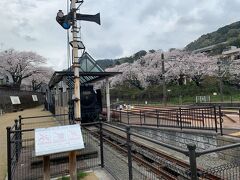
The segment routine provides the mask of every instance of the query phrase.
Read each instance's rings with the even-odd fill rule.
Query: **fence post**
[[[8,180],[11,180],[12,179],[11,166],[12,162],[11,164],[11,139],[10,132],[11,134],[10,130],[11,132],[11,127],[8,127],[6,128],[7,132],[7,164],[8,176]]]
[[[121,112],[122,110],[120,108],[120,122],[122,122],[122,116]]]
[[[157,117],[157,127],[159,127],[159,114],[158,109],[156,109]]]
[[[203,126],[204,128],[205,124],[204,120],[205,120],[204,116],[204,112],[205,111],[201,110],[202,114],[202,120]]]
[[[180,125],[179,118],[179,114],[177,109],[176,113],[177,112],[176,116],[177,122],[178,127]]]
[[[20,114],[19,116],[19,132],[20,130],[19,134],[19,138],[20,142],[19,141],[20,148],[21,150],[22,146],[22,118]]]
[[[146,124],[146,120],[145,111],[142,112],[144,112],[143,116],[144,114],[144,124]]]
[[[104,165],[104,161],[103,146],[103,132],[102,123],[100,120],[100,147],[101,161],[101,166],[103,169]]]
[[[132,162],[131,147],[131,142],[130,131],[130,127],[128,126],[126,127],[127,139],[127,143],[128,157],[128,166],[129,176],[129,180],[132,180],[133,179],[132,170]]]
[[[214,114],[215,126],[215,130],[217,133],[217,116],[216,107],[214,105]],[[221,121],[221,120],[220,119],[220,121]]]
[[[129,123],[129,110],[127,108],[127,115],[128,125]]]
[[[141,110],[139,111],[140,115],[140,123],[142,127],[142,111]]]
[[[219,121],[220,125],[220,129],[221,135],[223,135],[222,122],[222,115],[221,106],[219,106],[219,119],[220,123]]]
[[[14,141],[15,145],[15,150],[16,156],[16,160],[18,163],[19,151],[19,134],[18,129],[19,131],[18,126],[18,120],[17,119],[13,121],[15,121],[14,127],[15,125],[15,143]]]
[[[189,158],[190,168],[190,172],[191,180],[196,180],[198,179],[197,172],[196,156],[196,151],[195,153],[196,147],[196,145],[194,144],[188,144],[187,147],[189,151]]]
[[[181,106],[179,109],[179,117],[180,127],[182,131],[182,117]]]
[[[240,119],[240,108],[239,110],[239,121]]]

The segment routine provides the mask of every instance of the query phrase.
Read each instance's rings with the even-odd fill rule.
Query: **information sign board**
[[[81,129],[79,124],[75,124],[77,125],[57,126],[58,127],[41,128],[35,129],[35,155],[38,156],[53,154],[63,152],[71,151],[81,149],[85,148],[84,147],[84,143],[83,141]]]
[[[36,101],[37,103],[38,99],[37,95],[32,95],[32,98],[35,103]]]
[[[18,96],[10,96],[11,101],[13,105],[17,104],[21,104],[20,100]]]

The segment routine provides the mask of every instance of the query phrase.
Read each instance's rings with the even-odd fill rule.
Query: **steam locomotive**
[[[81,86],[80,88],[81,106],[81,113],[82,123],[92,122],[96,120],[98,120],[99,115],[102,111],[102,102],[101,91],[100,89],[94,90],[92,85],[88,86]]]
[[[80,89],[81,109],[81,123],[85,123],[97,121],[99,117],[99,115],[102,111],[102,102],[101,91],[102,90],[98,89],[95,91],[92,85],[81,85]],[[48,106],[46,109],[50,110],[54,115],[56,110],[55,96],[53,95],[52,94],[50,101],[46,102],[49,103],[46,105],[45,103],[45,107]],[[72,120],[74,119],[74,100],[70,99],[68,101],[69,115],[69,119]],[[70,98],[73,91],[71,90],[69,90],[69,96]]]

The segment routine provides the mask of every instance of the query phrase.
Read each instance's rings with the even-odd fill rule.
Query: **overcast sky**
[[[95,14],[101,12],[101,26],[94,23],[86,22],[81,22],[82,28],[82,38],[87,50],[95,59],[114,58],[129,56],[138,51],[144,49],[144,50],[155,49],[183,48],[183,47],[203,34],[217,30],[220,27],[240,20],[240,0],[117,0],[86,0],[81,7],[81,13]],[[60,8],[66,12],[66,6],[67,0],[0,0],[0,15],[1,19],[0,28],[0,49],[14,48],[18,50],[25,50],[34,51],[47,58],[50,66],[57,70],[60,70],[67,67],[66,32],[55,20],[56,14]]]

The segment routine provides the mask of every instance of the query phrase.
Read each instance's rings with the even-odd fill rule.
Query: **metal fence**
[[[141,125],[161,127],[170,127],[184,129],[191,129],[212,130],[218,132],[219,130],[222,134],[222,117],[221,108],[211,107],[196,107],[192,108],[188,108],[168,109],[162,109],[140,110],[111,110],[112,120],[119,121],[119,122],[131,125]]]
[[[103,167],[109,171],[115,179],[125,180],[140,179],[177,179],[176,175],[180,174],[183,179],[231,179],[236,180],[240,179],[240,143],[229,145],[202,151],[197,151],[196,146],[189,143],[185,149],[173,146],[141,135],[133,132],[130,125],[125,128],[120,128],[110,124],[99,122],[82,124],[82,128],[83,136],[86,148],[77,152],[77,167],[79,172],[90,168],[99,167]],[[67,123],[64,119],[58,120],[53,116],[41,116],[37,117],[20,117],[15,122],[14,126],[7,128],[8,179],[43,179],[42,159],[34,156],[34,128],[39,126],[44,127],[54,125],[62,125]],[[134,144],[137,139],[146,144],[151,144],[151,147],[160,147],[159,149],[171,152],[172,159],[174,154],[181,155],[186,157],[186,161],[189,165],[188,168],[176,170],[179,165],[176,163],[170,163],[164,159],[156,155],[155,156],[147,155],[143,146]],[[66,153],[58,153],[60,154],[50,156],[51,168],[51,177],[59,177],[68,174],[68,158]],[[106,134],[107,128],[111,128],[116,131],[121,132],[124,139],[117,137],[118,141],[112,137],[113,141],[118,143],[119,148],[117,151],[109,141]],[[199,158],[207,156],[205,164],[211,163],[211,158],[208,157],[209,154],[217,156],[217,159],[224,159],[224,163],[220,164],[216,163],[212,166],[202,168],[199,162]],[[145,153],[145,161],[147,158],[147,163],[135,153],[140,152]],[[54,118],[55,122],[48,125],[48,121],[44,122],[44,118]],[[95,131],[87,129],[88,125],[94,125]],[[163,174],[166,171],[172,173],[169,177]],[[37,124],[27,124],[28,119]],[[155,163],[156,160],[161,162],[161,166]],[[65,115],[59,115],[60,118]],[[174,174],[177,170],[178,174]]]
[[[106,143],[103,144],[104,150],[104,167],[117,179],[178,179],[179,174],[182,179],[227,179],[236,180],[240,179],[240,143],[237,143],[207,150],[196,150],[196,145],[192,144],[188,144],[186,148],[180,148],[143,136],[132,131],[131,126],[127,126],[126,129],[117,127],[109,124],[104,123],[104,129],[110,127],[117,131],[121,131],[126,138],[121,144],[127,147],[127,152],[119,154],[110,146]],[[148,154],[141,145],[136,147],[134,143],[136,139],[138,139],[145,144],[151,144],[151,148],[155,148],[157,147],[162,150],[171,154],[171,159],[175,156],[177,160],[180,156],[186,157],[189,166],[184,169],[180,168],[178,170],[179,162],[176,160],[171,163],[165,159],[162,159],[160,156]],[[136,155],[136,152],[142,152],[151,164],[148,166],[140,161]],[[162,170],[167,170],[172,175],[168,176],[162,174]],[[157,161],[161,162],[161,165],[157,165]]]
[[[69,124],[65,117],[66,115],[54,115],[52,116],[23,117],[20,116],[15,122],[14,126],[10,127],[7,127],[7,153],[8,175],[9,180],[43,179],[43,159],[34,155],[35,149],[34,128],[39,128]],[[95,167],[100,166],[100,156],[99,139],[93,136],[87,131],[82,126],[82,132],[83,138],[85,145],[85,149],[77,151],[77,168],[78,172]],[[58,153],[60,154],[50,155],[50,160],[51,168],[50,166],[51,177],[61,177],[69,173],[68,168],[68,153]]]

